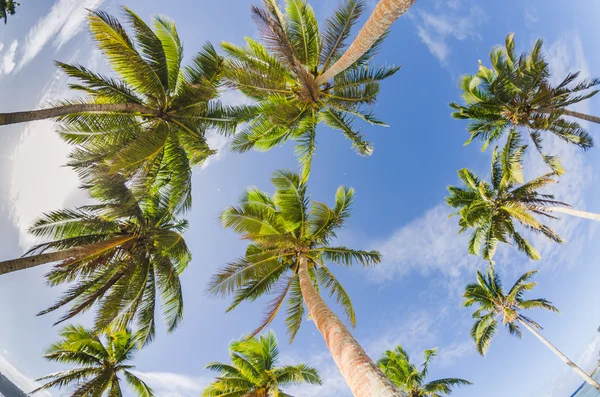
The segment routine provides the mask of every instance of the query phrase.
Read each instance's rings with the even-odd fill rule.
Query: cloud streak
[[[0,355],[0,372],[4,375],[19,388],[27,394],[41,385],[31,378],[25,375],[10,363],[7,359]],[[52,395],[47,391],[42,391],[35,395],[40,396],[45,396],[49,397]]]
[[[428,48],[431,53],[444,65],[447,63],[451,50],[449,42],[452,40],[456,40],[460,41],[477,39],[481,38],[478,32],[479,28],[487,19],[485,12],[479,7],[474,5],[468,8],[468,13],[460,12],[467,7],[459,7],[459,1],[454,0],[446,3],[439,3],[436,11],[426,11],[421,9],[417,11],[416,15],[411,17],[416,25],[417,29],[417,33],[421,40]]]
[[[53,38],[53,47],[59,49],[73,38],[83,27],[87,13],[86,9],[93,9],[98,7],[102,4],[104,0],[58,0],[47,14],[47,15],[39,19],[33,27],[28,32],[24,42],[17,68],[17,71],[29,64],[43,49]]]
[[[142,372],[134,371],[133,373],[138,376],[148,384],[153,389],[155,396],[168,397],[195,397],[199,396],[205,387],[209,384],[210,380],[202,377],[191,377],[184,375],[167,372]]]

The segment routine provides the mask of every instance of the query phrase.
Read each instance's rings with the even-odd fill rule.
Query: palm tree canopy
[[[562,239],[551,229],[536,219],[535,214],[548,218],[554,218],[546,208],[553,206],[567,206],[567,204],[555,200],[553,195],[539,193],[538,190],[556,182],[555,173],[549,173],[525,183],[522,171],[522,159],[527,147],[521,145],[518,133],[512,131],[509,135],[506,145],[501,152],[496,146],[492,158],[491,183],[484,181],[468,169],[463,169],[458,172],[459,177],[463,183],[461,187],[449,186],[449,195],[446,199],[448,205],[458,209],[460,233],[468,229],[473,229],[469,241],[469,252],[475,255],[479,254],[488,261],[492,261],[499,243],[513,243],[521,251],[533,259],[538,260],[542,258],[536,249],[518,232],[514,221],[531,231],[542,234],[555,242],[562,243]]]
[[[523,315],[521,311],[538,308],[558,312],[558,309],[547,300],[542,298],[525,300],[523,295],[537,286],[531,279],[538,271],[531,271],[523,274],[506,293],[503,287],[500,278],[493,266],[489,266],[488,270],[485,274],[480,271],[477,272],[477,282],[466,286],[464,296],[464,307],[477,306],[477,310],[473,314],[475,322],[471,330],[471,335],[475,342],[477,351],[484,356],[496,332],[499,318],[508,329],[509,334],[521,337],[522,333],[518,323],[523,322],[537,329],[541,329],[540,325],[530,318]]]
[[[4,19],[4,23],[6,24],[9,15],[14,15],[16,12],[16,7],[20,5],[20,3],[16,2],[13,0],[0,0],[0,19]]]
[[[71,65],[58,62],[58,67],[77,81],[70,85],[72,89],[86,93],[85,97],[56,104],[89,103],[130,103],[143,106],[146,110],[143,114],[132,112],[98,112],[70,114],[59,118],[62,122],[61,134],[66,141],[80,146],[72,156],[71,166],[82,168],[103,161],[114,171],[127,177],[145,181],[150,185],[157,179],[169,190],[172,209],[187,209],[191,203],[191,166],[201,164],[214,152],[208,147],[204,132],[209,128],[215,128],[224,133],[233,133],[236,124],[231,120],[236,111],[219,103],[217,99],[223,60],[209,42],[192,60],[189,66],[182,65],[183,48],[174,23],[166,17],[154,16],[153,30],[131,10],[124,7],[125,14],[131,33],[114,17],[101,11],[91,11],[89,18],[90,31],[97,45],[118,77],[109,77],[98,74],[80,65]]]
[[[353,126],[356,118],[378,125],[386,125],[374,117],[371,108],[376,101],[380,88],[380,82],[396,73],[400,67],[391,66],[373,67],[369,65],[371,58],[375,55],[387,34],[382,36],[369,51],[360,58],[352,67],[335,77],[333,84],[316,85],[315,80],[344,53],[346,40],[365,8],[364,0],[345,0],[332,17],[326,20],[324,29],[320,29],[312,7],[303,0],[287,0],[284,12],[280,9],[275,0],[263,0],[264,8],[252,7],[252,15],[258,26],[263,44],[247,37],[245,47],[227,43],[221,44],[229,57],[226,63],[225,76],[227,83],[256,101],[255,110],[245,115],[251,119],[246,128],[235,136],[232,149],[243,152],[253,148],[265,151],[290,139],[297,141],[296,153],[303,168],[303,179],[307,178],[310,172],[311,159],[316,149],[316,129],[320,121],[341,132],[351,141],[354,148],[360,155],[371,155],[372,147]]]
[[[464,106],[454,102],[449,105],[454,109],[452,116],[458,119],[466,119],[471,121],[467,128],[471,136],[467,144],[476,139],[483,140],[483,151],[492,143],[510,131],[529,134],[536,148],[553,171],[560,173],[564,171],[557,157],[545,154],[543,150],[543,133],[548,132],[565,141],[585,149],[593,146],[593,139],[579,123],[565,119],[560,110],[594,96],[599,91],[590,89],[600,83],[599,79],[584,80],[576,82],[580,72],[568,74],[560,84],[552,85],[550,81],[550,69],[542,54],[542,40],[536,41],[531,52],[519,56],[515,53],[514,34],[507,35],[505,47],[496,47],[490,52],[491,69],[480,64],[477,74],[463,76],[460,85],[463,94]]]
[[[454,387],[464,385],[468,385],[473,384],[467,380],[456,378],[445,378],[425,383],[428,373],[428,368],[432,358],[437,355],[437,349],[424,350],[424,362],[420,370],[410,360],[408,353],[399,345],[393,350],[387,350],[378,362],[378,364],[386,376],[388,376],[397,387],[408,392],[410,397],[438,397],[452,393]]]
[[[155,328],[155,311],[159,294],[164,318],[168,330],[172,331],[182,319],[183,311],[182,293],[179,277],[190,261],[191,255],[182,236],[183,231],[187,228],[187,221],[176,219],[168,206],[168,200],[158,194],[150,194],[140,198],[131,190],[119,175],[106,176],[94,178],[91,195],[100,200],[98,204],[81,207],[75,210],[61,210],[48,213],[39,218],[29,230],[34,236],[48,238],[52,241],[35,246],[28,254],[33,254],[79,247],[80,251],[77,255],[55,265],[47,275],[48,283],[52,286],[67,283],[73,284],[56,304],[40,313],[45,314],[68,304],[72,305],[59,323],[91,308],[95,302],[99,304],[96,316],[96,328],[102,329],[111,324],[123,327],[135,320],[140,330],[137,334],[143,344],[153,339]]]
[[[278,366],[279,356],[278,344],[275,335],[272,331],[265,335],[232,343],[229,348],[231,364],[220,363],[216,362],[208,364],[206,368],[219,373],[219,377],[204,390],[202,397],[216,397],[220,396],[235,397],[253,396],[260,397],[291,397],[280,388],[290,385],[307,383],[321,385],[321,380],[316,369],[305,364]]]
[[[310,202],[305,185],[298,174],[280,170],[273,174],[272,181],[276,191],[272,196],[255,188],[249,188],[241,198],[239,206],[227,208],[221,216],[222,225],[232,229],[250,243],[243,257],[227,265],[214,276],[209,287],[209,292],[214,295],[234,295],[234,300],[228,311],[245,301],[253,301],[266,294],[275,294],[266,311],[264,320],[252,335],[256,335],[272,321],[287,299],[286,321],[288,334],[293,341],[303,319],[304,307],[298,273],[300,256],[308,258],[309,272],[317,288],[322,287],[342,305],[350,323],[354,326],[356,321],[354,310],[349,295],[326,265],[325,260],[349,267],[354,261],[366,266],[381,262],[381,255],[376,251],[355,250],[341,246],[332,246],[330,242],[349,216],[355,190],[340,186],[335,197],[335,205],[332,209],[322,202]]]
[[[61,371],[44,376],[37,381],[51,379],[42,386],[31,393],[55,387],[62,388],[72,386],[72,390],[69,395],[73,397],[97,397],[106,396],[113,397],[122,396],[121,381],[121,375],[138,397],[152,397],[153,393],[150,387],[135,375],[132,371],[135,367],[126,363],[132,360],[138,349],[135,336],[127,329],[117,330],[108,330],[103,334],[98,334],[81,326],[69,325],[59,332],[62,339],[52,345],[47,351],[44,357],[48,360],[62,364],[75,365],[75,369]]]

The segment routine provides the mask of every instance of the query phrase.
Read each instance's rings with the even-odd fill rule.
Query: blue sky
[[[341,243],[367,249],[381,249],[385,262],[373,269],[333,268],[353,299],[359,322],[354,334],[373,358],[400,343],[417,359],[425,348],[439,347],[440,355],[431,369],[431,378],[463,377],[475,384],[455,391],[455,396],[569,396],[581,381],[530,334],[520,341],[501,329],[486,359],[479,357],[469,337],[470,312],[461,307],[461,289],[485,263],[466,253],[466,244],[443,202],[447,185],[457,183],[456,171],[466,166],[486,176],[491,154],[481,153],[478,144],[462,147],[467,137],[464,123],[451,119],[447,102],[458,99],[457,79],[461,74],[475,72],[479,58],[485,63],[492,45],[502,43],[508,32],[515,32],[519,52],[529,48],[538,36],[546,39],[545,51],[557,79],[572,70],[596,77],[600,62],[596,40],[599,32],[596,19],[600,6],[588,1],[522,1],[420,0],[396,24],[376,62],[402,64],[402,70],[384,84],[376,112],[391,128],[361,125],[362,133],[376,145],[372,158],[357,157],[340,133],[321,127],[310,186],[314,199],[331,203],[338,185],[354,186],[357,195],[352,218],[339,238]],[[267,299],[224,314],[227,301],[206,298],[203,290],[215,269],[242,254],[245,243],[217,223],[218,212],[234,202],[248,185],[270,190],[269,176],[277,168],[296,168],[292,144],[264,153],[228,154],[226,139],[213,134],[210,141],[222,153],[194,174],[194,207],[187,217],[192,225],[185,238],[195,255],[183,278],[186,308],[184,324],[173,334],[160,333],[156,341],[137,356],[136,367],[162,397],[197,396],[212,374],[202,369],[207,362],[227,359],[227,343],[256,327]],[[110,0],[46,0],[24,3],[6,26],[0,26],[0,110],[5,111],[27,110],[69,95],[66,79],[55,70],[52,60],[78,62],[101,71],[107,68],[85,32],[84,8],[100,7],[116,14],[118,4]],[[524,271],[538,268],[540,286],[533,294],[552,300],[561,310],[562,314],[531,313],[545,327],[544,335],[587,371],[597,362],[600,339],[596,331],[600,323],[599,301],[598,233],[593,223],[565,217],[553,226],[568,242],[560,246],[532,238],[545,259],[535,264],[509,249],[500,248],[497,266],[508,284]],[[58,139],[51,121],[1,128],[0,142],[0,260],[18,256],[34,242],[25,232],[29,222],[43,211],[76,205],[86,200],[73,173],[63,165],[69,148]],[[42,351],[56,338],[56,330],[51,325],[56,316],[34,317],[36,313],[58,297],[60,289],[45,287],[42,276],[46,267],[0,277],[0,370],[27,389],[32,379],[61,368],[41,359]],[[155,13],[164,13],[176,20],[189,59],[206,40],[242,42],[244,35],[256,36],[247,0],[193,1],[132,0],[123,2],[146,19]],[[350,397],[312,322],[306,320],[294,345],[287,346],[281,317],[272,325],[280,339],[284,362],[305,361],[319,368],[326,383],[321,387],[302,387],[290,391],[294,396]],[[569,174],[551,191],[559,198],[587,211],[600,212],[598,179],[593,170],[600,166],[598,149],[585,153],[548,139],[548,151],[560,154]],[[331,14],[339,0],[311,1],[321,20]],[[546,172],[536,156],[527,156],[526,179]],[[596,98],[578,107],[579,111],[600,114],[600,99]],[[225,97],[231,104],[245,101],[236,93]],[[593,136],[600,133],[598,126],[588,126]]]

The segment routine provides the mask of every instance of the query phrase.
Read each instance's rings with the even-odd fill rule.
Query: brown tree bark
[[[22,257],[5,261],[0,261],[0,275],[27,269],[49,263],[63,261],[70,259],[74,260],[89,255],[96,255],[107,250],[123,244],[135,238],[137,236],[118,236],[98,243],[80,247],[75,247],[70,249],[35,255]]]
[[[328,81],[351,66],[372,47],[375,42],[385,33],[392,24],[414,4],[416,0],[380,0],[371,15],[350,46],[345,52],[342,57],[320,76],[316,80],[317,87]]]
[[[339,370],[355,397],[407,397],[404,393],[397,390],[393,384],[370,358],[336,314],[332,312],[315,288],[309,274],[307,257],[300,256],[299,261],[299,275],[301,291],[308,310],[317,328],[322,335],[331,354]]]
[[[43,109],[28,111],[8,113],[0,113],[0,125],[6,125],[26,122],[47,119],[51,119],[71,114],[80,113],[89,113],[116,112],[129,113],[154,114],[153,110],[142,105],[134,103],[119,103],[117,104],[80,104],[66,105]]]
[[[553,111],[552,110],[544,109],[540,109],[539,112],[545,114],[560,113],[560,114],[577,118],[595,123],[600,124],[600,117],[590,115],[566,109],[562,109]]]

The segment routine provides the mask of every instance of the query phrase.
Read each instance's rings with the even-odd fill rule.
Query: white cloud
[[[476,351],[472,340],[468,340],[466,341],[458,342],[454,342],[447,346],[439,349],[438,353],[439,357],[437,358],[436,362],[444,365],[449,366],[455,363],[459,359],[468,355],[472,354]]]
[[[191,377],[179,374],[164,372],[140,372],[134,371],[133,373],[138,376],[148,384],[153,389],[155,396],[168,397],[196,397],[201,394],[205,387],[209,384],[210,380],[200,377]]]
[[[22,373],[3,357],[0,354],[0,372],[4,375],[13,383],[19,388],[23,391],[27,393],[41,386],[31,378],[27,376]],[[48,391],[42,391],[35,395],[40,396],[52,396]]]
[[[452,39],[462,41],[469,39],[480,39],[478,31],[482,23],[486,21],[486,15],[482,9],[475,5],[471,6],[468,10],[468,14],[458,11],[467,7],[459,7],[460,2],[456,0],[452,0],[445,3],[438,3],[435,12],[431,12],[420,10],[414,15],[410,14],[417,27],[417,31],[418,35],[431,52],[442,64],[446,63],[451,52],[448,42]]]
[[[331,356],[327,350],[310,355],[302,354],[288,354],[283,357],[281,361],[284,364],[296,364],[304,362],[317,369],[323,383],[319,386],[315,385],[302,385],[292,386],[284,388],[285,392],[296,397],[311,397],[316,396],[339,397],[351,397],[352,395],[344,379],[340,373]]]
[[[457,218],[448,218],[452,211],[447,205],[441,204],[429,210],[425,214],[400,228],[385,240],[376,244],[376,248],[383,254],[384,262],[369,272],[371,280],[377,282],[383,282],[401,278],[413,271],[426,275],[430,274],[434,271],[447,276],[456,277],[460,275],[461,271],[468,269],[475,269],[479,261],[478,257],[470,256],[467,252],[467,244],[468,238],[466,234],[458,235]]]
[[[549,44],[545,50],[546,59],[550,66],[552,72],[551,79],[553,84],[558,84],[570,73],[580,71],[580,79],[591,77],[589,63],[584,52],[583,43],[579,34],[574,32],[564,34],[556,41]],[[574,109],[585,113],[589,111],[589,100],[575,104]]]
[[[210,148],[217,151],[217,153],[209,158],[203,165],[202,168],[206,168],[211,164],[222,159],[226,154],[233,137],[231,136],[227,136],[215,131],[209,131],[206,135],[207,142]],[[239,91],[235,90],[227,90],[221,94],[221,98],[220,99],[223,104],[229,106],[235,106],[250,105],[255,102]]]
[[[0,72],[5,74],[9,74],[14,69],[15,65],[14,58],[15,60],[16,51],[18,47],[18,41],[14,40],[11,44],[9,48],[3,56],[2,59],[2,63],[0,68]]]
[[[71,169],[64,167],[71,148],[57,135],[55,122],[45,120],[28,124],[25,128],[21,141],[12,157],[13,166],[10,190],[11,202],[11,215],[13,222],[20,232],[20,246],[28,249],[36,240],[26,232],[33,220],[38,217],[44,212],[65,207],[68,201],[77,195],[79,183],[76,175]],[[43,91],[38,106],[42,106],[53,99],[65,97],[68,93],[67,80],[58,70],[51,81]]]
[[[538,22],[538,13],[536,7],[532,5],[525,7],[525,17],[526,25],[530,27],[534,24]]]
[[[23,46],[22,55],[18,64],[17,70],[19,70],[33,60],[42,50],[50,40],[54,39],[53,46],[58,49],[68,42],[71,39],[82,29],[86,14],[86,9],[94,9],[101,5],[104,0],[57,0],[47,15],[39,19],[35,25],[29,30]]]

